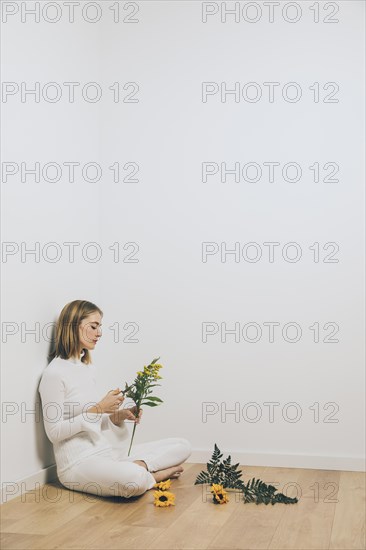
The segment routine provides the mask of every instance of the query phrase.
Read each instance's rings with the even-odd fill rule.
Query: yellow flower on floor
[[[227,503],[229,500],[227,493],[224,489],[222,485],[218,484],[212,484],[211,492],[213,493],[213,502],[216,504],[220,504]]]
[[[171,484],[171,480],[169,479],[164,481],[156,483],[154,486],[155,487],[160,490],[162,491],[166,491],[170,488]]]
[[[168,491],[163,491],[159,490],[154,492],[154,505],[160,507],[166,507],[171,505],[175,505],[175,495],[172,493]]]

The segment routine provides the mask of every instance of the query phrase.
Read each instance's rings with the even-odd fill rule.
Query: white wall
[[[336,2],[340,9],[334,16],[320,3],[320,22],[315,24],[308,3],[301,3],[302,15],[297,23],[288,23],[277,10],[273,23],[268,22],[268,10],[261,1],[262,17],[257,23],[221,21],[219,12],[203,23],[201,2],[153,2],[138,2],[137,23],[113,23],[108,1],[103,3],[101,20],[93,25],[78,17],[72,25],[63,19],[56,24],[22,24],[16,16],[4,26],[4,81],[99,81],[105,95],[94,105],[80,99],[74,104],[21,103],[15,95],[4,105],[6,141],[2,160],[99,162],[104,172],[100,182],[21,183],[13,176],[4,187],[3,241],[99,243],[104,256],[95,265],[78,256],[75,263],[21,262],[18,254],[5,263],[3,321],[50,323],[66,301],[83,297],[96,302],[104,311],[104,337],[94,355],[102,393],[131,379],[143,364],[160,354],[165,376],[159,393],[165,405],[146,411],[136,442],[178,435],[190,439],[194,449],[192,460],[208,460],[215,442],[243,463],[322,468],[363,469],[363,237],[363,64],[364,6],[362,2]],[[53,462],[50,446],[31,416],[22,425],[18,414],[2,422],[3,481],[23,479]],[[34,342],[30,336],[23,345],[17,333],[4,346],[1,400],[34,403],[38,379],[46,363],[47,341]],[[258,163],[264,172],[259,182],[236,181],[232,175],[223,184],[218,173],[202,183],[202,162],[235,164]],[[254,104],[229,94],[223,103],[218,93],[201,102],[202,82],[227,83],[227,88],[255,81],[262,88],[263,98]],[[255,242],[264,255],[256,264],[229,254],[221,261],[219,252],[202,261],[203,242],[226,243],[227,249]],[[226,322],[227,329],[255,321],[263,332],[257,344],[231,334],[222,343],[220,331],[202,340],[202,324],[207,322],[212,330]],[[117,161],[122,166],[131,162],[139,165],[138,182],[113,182],[109,167]],[[109,86],[119,81],[122,95],[133,90],[121,88],[128,81],[139,84],[138,103],[113,102]],[[284,181],[279,170],[290,161],[302,167],[302,177],[296,182]],[[280,92],[288,82],[297,82],[303,93],[298,103],[284,100]],[[281,251],[288,242],[296,242],[303,254],[297,263],[284,260]],[[297,343],[286,342],[281,331],[288,322],[296,323],[303,333]],[[329,161],[339,165],[338,182],[321,181],[332,171],[321,168]],[[338,83],[337,104],[322,101],[334,88],[322,89],[329,81]],[[274,182],[268,181],[265,162],[281,163]],[[123,261],[133,248],[125,243],[137,243],[136,264]],[[268,102],[268,82],[279,82],[273,103]],[[324,244],[337,243],[336,263],[322,261],[334,250]],[[268,261],[268,242],[278,242],[273,263]],[[272,344],[267,336],[269,322],[279,323]],[[20,436],[28,448],[27,463],[18,452]],[[122,253],[117,263],[109,247],[118,241]],[[320,182],[314,182],[311,166],[320,162]],[[273,423],[268,419],[268,402],[277,403]],[[323,342],[336,325],[338,343]],[[320,101],[316,103],[310,86],[319,81]],[[320,342],[314,343],[313,323],[320,323]],[[312,243],[320,243],[320,261],[315,263]],[[137,325],[136,343],[125,341]],[[296,403],[300,421],[290,422],[296,411],[288,403]],[[319,421],[314,421],[314,403],[319,403]],[[336,24],[322,22],[326,16],[340,19]],[[121,17],[132,12],[121,2]],[[249,422],[255,413],[253,402],[260,417],[257,422]],[[239,416],[224,414],[235,406]],[[204,421],[203,410],[212,412]]]
[[[38,161],[42,167],[48,163],[99,161],[100,152],[100,131],[99,104],[78,103],[68,104],[63,95],[58,103],[36,102],[28,96],[23,104],[18,93],[2,104],[4,137],[1,162],[13,162],[19,165],[19,173],[2,182],[2,244],[9,252],[14,242],[13,255],[3,255],[2,316],[2,341],[1,394],[3,409],[1,428],[1,476],[10,496],[13,490],[11,483],[28,478],[54,463],[52,446],[45,435],[42,422],[37,422],[35,411],[39,410],[38,382],[47,362],[50,332],[46,325],[55,321],[59,312],[65,303],[78,298],[99,302],[101,298],[100,275],[101,263],[90,263],[84,259],[80,250],[85,244],[93,241],[100,242],[99,198],[101,191],[100,185],[88,183],[77,177],[74,183],[69,182],[65,172],[59,182],[50,183],[41,178],[38,184],[30,174],[22,183],[20,176],[20,166],[23,161],[30,168]],[[28,88],[40,81],[42,88],[46,82],[85,81],[97,80],[100,72],[98,38],[98,29],[86,24],[80,24],[71,29],[69,24],[24,23],[10,18],[3,26],[3,82],[28,82]],[[34,249],[38,241],[40,249],[39,257],[30,254],[21,257],[22,241],[27,249]],[[69,262],[69,249],[65,242],[80,242],[80,246],[75,248],[75,263]],[[36,329],[36,335],[26,334],[26,329]],[[57,253],[61,254],[58,262],[51,262]],[[51,242],[57,243],[57,247],[46,247]],[[49,171],[49,178],[54,177],[55,172]]]

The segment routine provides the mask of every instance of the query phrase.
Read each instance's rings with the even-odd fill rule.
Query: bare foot
[[[168,479],[175,478],[179,478],[179,477],[184,470],[182,466],[181,465],[177,465],[166,469],[159,470],[155,472],[151,473],[155,479],[157,483]]]

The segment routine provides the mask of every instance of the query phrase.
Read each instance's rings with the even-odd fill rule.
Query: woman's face
[[[102,318],[99,312],[94,312],[84,319],[80,324],[79,329],[80,353],[82,349],[93,350],[96,344],[101,336],[101,324]]]

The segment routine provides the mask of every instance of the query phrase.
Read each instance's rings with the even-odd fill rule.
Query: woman
[[[75,300],[64,307],[57,322],[55,340],[55,350],[51,356],[52,360],[43,373],[39,387],[41,397],[45,430],[48,438],[53,444],[59,480],[66,487],[73,490],[106,496],[130,497],[142,494],[153,487],[155,483],[171,478],[178,478],[183,470],[181,465],[191,454],[191,444],[184,438],[167,438],[133,446],[131,455],[127,457],[130,435],[124,420],[140,422],[142,412],[135,418],[136,407],[120,408],[124,399],[119,388],[112,390],[99,401],[96,383],[96,371],[91,362],[90,351],[94,349],[101,336],[102,311],[93,303],[81,300]]]

